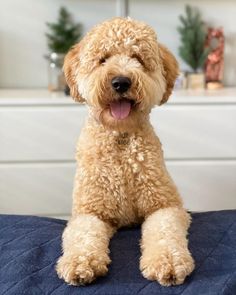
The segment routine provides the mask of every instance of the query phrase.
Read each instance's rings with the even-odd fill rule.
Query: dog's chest
[[[83,201],[83,206],[87,206],[88,199],[96,199],[96,204],[109,208],[106,212],[114,222],[118,222],[122,221],[122,225],[124,225],[139,221],[143,214],[140,211],[140,204],[143,204],[143,194],[147,195],[149,191],[149,185],[154,182],[149,180],[158,178],[158,172],[160,164],[161,151],[158,139],[145,138],[145,136],[134,135],[130,136],[126,134],[113,134],[113,136],[105,137],[103,133],[103,137],[93,137],[90,142],[90,146],[85,149],[85,141],[79,146],[84,148],[78,151],[77,155],[80,169],[78,179],[81,203]],[[88,195],[85,199],[83,192]]]
[[[130,136],[127,132],[121,133],[115,133],[112,145],[113,146],[112,161],[109,163],[113,166],[115,164],[119,170],[123,172],[123,176],[125,179],[129,175],[131,179],[136,177],[138,172],[141,172],[142,168],[147,164],[147,156],[145,164],[145,155],[147,155],[147,150],[145,147],[145,142],[141,136]]]
[[[110,160],[107,165],[108,174],[110,178],[111,188],[111,199],[116,203],[123,221],[125,221],[127,215],[129,218],[128,225],[131,221],[136,222],[143,217],[140,207],[147,195],[152,189],[150,186],[159,178],[159,169],[162,164],[161,150],[159,145],[155,145],[141,136],[132,136],[130,137],[122,135],[117,137],[117,144],[113,146],[113,151]]]
[[[112,138],[108,147],[109,151],[105,153],[100,152],[101,157],[100,157],[99,161],[110,177],[110,182],[116,186],[116,189],[120,190],[128,197],[133,199],[137,198],[134,192],[137,185],[144,182],[149,178],[149,174],[152,173],[158,172],[158,167],[161,162],[161,149],[159,141],[155,139],[155,144],[151,141],[142,136],[136,135],[130,135],[127,133],[115,133],[114,139]]]

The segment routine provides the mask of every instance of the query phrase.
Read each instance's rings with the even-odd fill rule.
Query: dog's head
[[[65,59],[64,68],[65,76],[71,92],[71,96],[76,100],[81,102],[85,101],[90,106],[95,116],[105,125],[112,128],[124,129],[132,125],[136,125],[141,123],[142,119],[147,117],[152,107],[166,102],[172,91],[175,80],[178,74],[178,65],[173,55],[162,45],[158,42],[154,30],[144,23],[124,18],[115,18],[94,27],[82,40],[70,50]]]

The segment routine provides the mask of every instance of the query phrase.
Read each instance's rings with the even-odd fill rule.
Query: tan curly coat
[[[63,234],[63,255],[57,263],[58,276],[70,284],[82,284],[89,283],[97,277],[106,274],[110,262],[109,253],[109,240],[118,228],[137,223],[142,223],[142,232],[140,268],[145,278],[158,281],[161,285],[181,284],[194,268],[194,263],[189,251],[186,236],[190,221],[189,215],[183,208],[180,196],[166,169],[160,142],[149,121],[149,114],[152,108],[165,102],[171,93],[178,71],[178,65],[172,54],[158,42],[155,32],[145,24],[131,19],[115,18],[93,28],[80,43],[74,46],[66,57],[64,67],[65,75],[73,97],[77,101],[86,102],[89,107],[89,117],[79,139],[77,149],[77,158],[78,164],[74,187],[72,217]],[[128,116],[122,120],[112,116],[111,103],[122,99],[133,102]],[[128,77],[132,83],[130,88],[121,95],[114,90],[111,84],[112,79],[117,76]]]

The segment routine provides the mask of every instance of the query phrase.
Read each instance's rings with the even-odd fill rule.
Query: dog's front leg
[[[63,254],[58,260],[56,268],[58,275],[68,283],[74,285],[89,283],[99,276],[105,275],[107,272],[107,266],[110,262],[109,253],[109,240],[114,232],[113,228],[94,215],[86,214],[81,214],[72,218],[68,224],[63,234]]]
[[[186,238],[187,232],[190,222],[190,218],[187,212],[181,208],[167,208],[163,209],[160,209],[149,216],[142,225],[142,243],[141,241],[142,256],[140,262],[140,268],[144,277],[151,280],[156,280],[162,285],[166,286],[183,283],[187,275],[191,273],[194,268],[194,263],[188,248],[188,243]]]

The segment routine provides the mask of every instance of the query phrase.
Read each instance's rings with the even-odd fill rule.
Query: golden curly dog
[[[86,102],[89,107],[89,117],[79,139],[76,153],[78,164],[74,187],[72,217],[63,234],[63,255],[58,261],[56,269],[60,278],[73,285],[90,283],[97,277],[107,274],[109,261],[109,240],[118,228],[142,222],[142,231],[140,268],[144,277],[150,280],[157,280],[161,285],[181,284],[194,268],[194,262],[188,249],[187,232],[190,222],[190,215],[183,209],[181,199],[175,185],[168,173],[164,161],[160,142],[149,121],[149,115],[152,108],[166,102],[171,93],[178,71],[178,65],[172,54],[158,42],[154,30],[142,22],[124,18],[114,18],[94,27],[79,43],[72,48],[65,58],[64,71],[73,98],[80,102]]]

